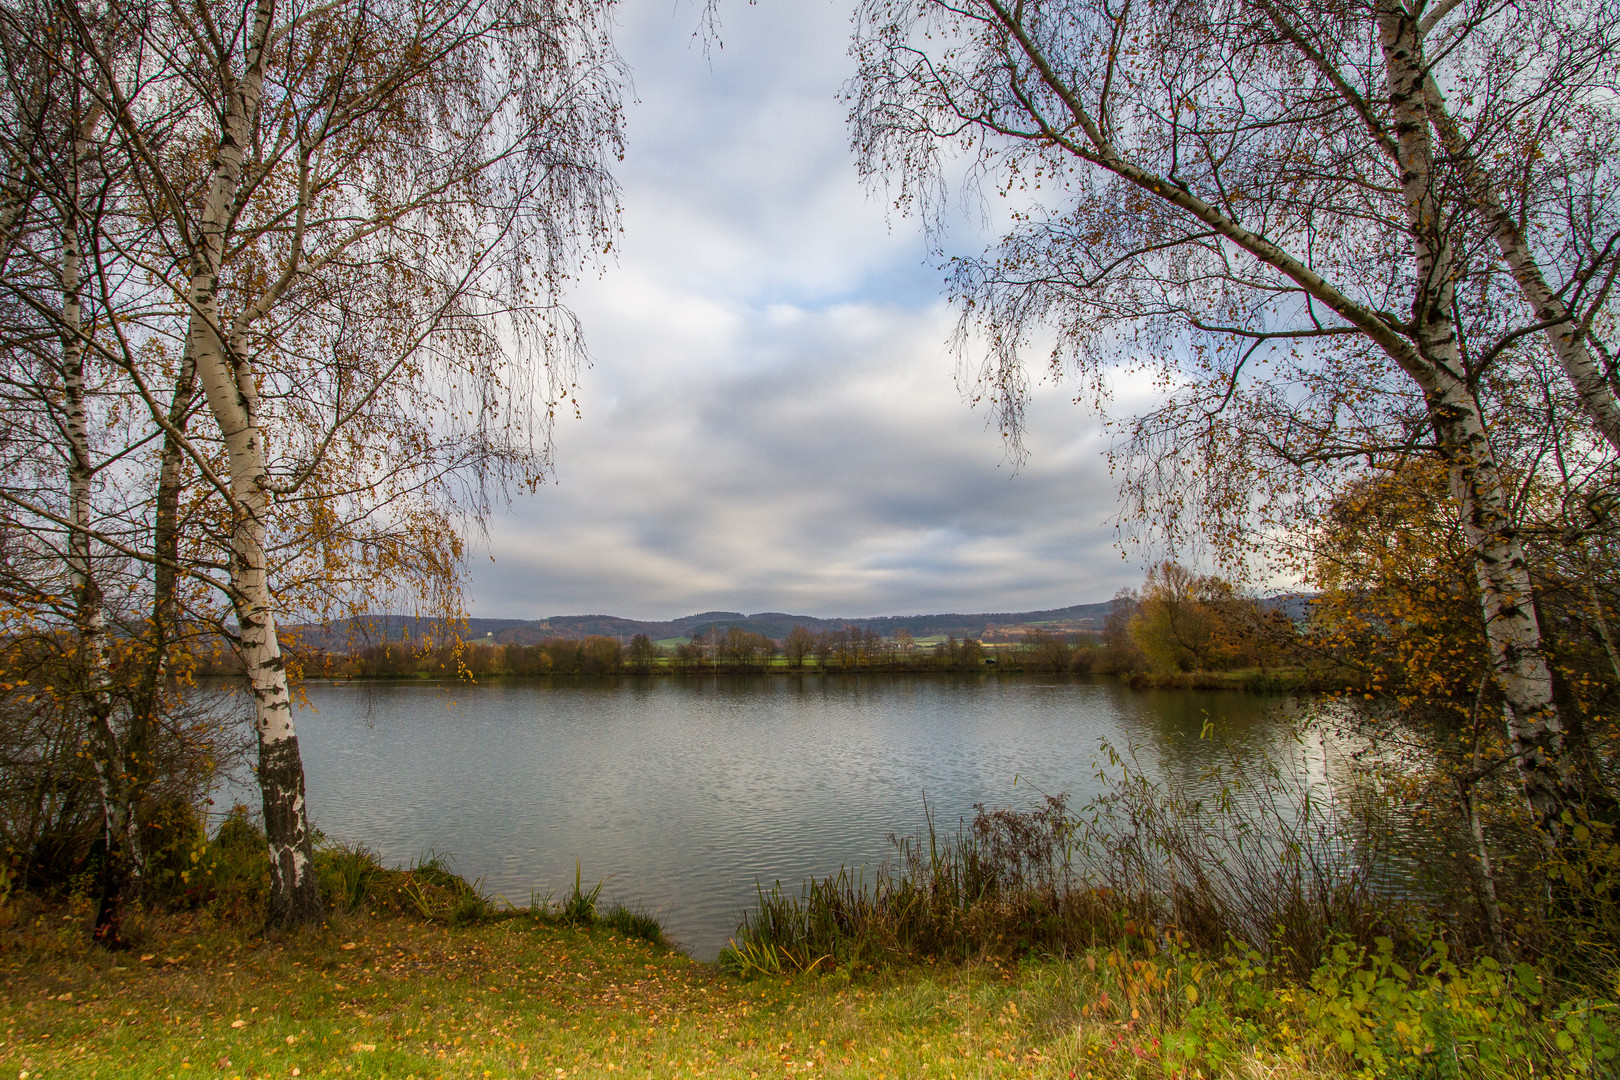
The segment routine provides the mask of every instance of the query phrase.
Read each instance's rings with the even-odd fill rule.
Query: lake
[[[391,863],[407,864],[430,850],[453,855],[456,870],[516,904],[572,888],[577,860],[586,888],[605,877],[604,895],[658,914],[669,935],[699,959],[713,959],[761,885],[792,885],[850,864],[875,867],[891,855],[890,833],[913,834],[924,825],[924,797],[946,832],[977,803],[1029,807],[1046,793],[1067,792],[1076,806],[1094,794],[1101,744],[1134,745],[1148,770],[1192,778],[1211,760],[1212,745],[1198,738],[1207,717],[1246,752],[1307,760],[1307,750],[1287,740],[1282,699],[1228,692],[1134,691],[1117,684],[1082,679],[1005,675],[791,675],[500,682],[489,684],[309,684],[307,706],[297,716],[313,822],[331,838],[367,843]]]

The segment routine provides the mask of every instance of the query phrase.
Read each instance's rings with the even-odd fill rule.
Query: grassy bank
[[[81,914],[46,912],[0,958],[0,1065],[8,1077],[603,1077],[632,1076],[1037,1077],[1594,1076],[1589,1023],[1603,1011],[1590,1002],[1580,1014],[1533,1005],[1522,987],[1434,970],[1405,980],[1388,967],[1343,964],[1337,973],[1277,994],[1241,956],[1213,963],[1150,945],[1093,950],[1072,958],[908,966],[853,979],[845,969],[744,980],[610,928],[511,918],[456,928],[401,916],[336,920],[327,929],[268,941],[196,915],[155,924],[146,952],[115,957],[86,950],[67,930]]]
[[[1600,921],[1524,923],[1516,959],[1500,965],[1461,910],[1465,893],[1425,907],[1411,894],[1383,892],[1368,849],[1339,842],[1345,820],[1273,771],[1248,781],[1264,798],[1192,802],[1129,771],[1077,816],[1059,795],[1030,810],[980,808],[971,823],[898,841],[896,860],[870,878],[842,873],[791,892],[765,892],[717,964],[699,964],[670,947],[653,918],[619,907],[603,911],[581,877],[560,901],[532,898],[528,909],[495,903],[433,856],[406,868],[383,868],[366,848],[323,843],[315,862],[331,910],[323,927],[284,937],[262,936],[265,844],[244,813],[233,813],[216,835],[177,844],[166,906],[128,925],[133,951],[110,953],[90,948],[88,900],[0,894],[0,1078],[524,1077],[644,1076],[938,1078],[1036,1077],[1146,1080],[1150,1077],[1566,1078],[1620,1076],[1620,986]]]

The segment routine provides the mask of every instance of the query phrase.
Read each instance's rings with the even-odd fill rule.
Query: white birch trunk
[[[1573,806],[1574,792],[1563,744],[1564,736],[1533,605],[1528,564],[1480,407],[1467,384],[1451,314],[1455,267],[1433,187],[1433,152],[1425,99],[1425,68],[1415,19],[1398,0],[1380,0],[1378,17],[1391,105],[1394,115],[1402,186],[1416,247],[1417,295],[1413,313],[1421,353],[1429,368],[1415,374],[1424,389],[1430,414],[1450,469],[1451,491],[1462,509],[1464,533],[1472,548],[1492,670],[1506,703],[1506,727],[1525,797],[1549,849],[1561,847],[1565,837],[1564,812]]]
[[[1488,208],[1498,246],[1514,278],[1539,321],[1550,323],[1544,334],[1592,423],[1614,450],[1620,451],[1620,404],[1601,364],[1594,357],[1583,328],[1549,286],[1519,224],[1505,208],[1494,191],[1487,188]]]
[[[321,915],[305,801],[303,768],[292,718],[289,685],[279,645],[265,550],[269,509],[267,452],[258,423],[256,379],[246,356],[230,356],[222,333],[217,295],[226,234],[262,92],[264,53],[274,11],[274,0],[258,0],[240,81],[227,89],[223,124],[202,221],[202,250],[194,253],[189,292],[192,314],[187,346],[195,360],[198,379],[228,453],[230,486],[234,502],[231,572],[232,597],[240,634],[240,648],[254,705],[259,754],[258,770],[271,868],[268,920],[272,925],[295,926],[315,920]]]
[[[122,921],[131,883],[138,881],[138,849],[135,818],[128,795],[121,743],[112,724],[113,709],[104,600],[93,562],[91,534],[94,527],[93,488],[95,473],[89,429],[82,299],[83,257],[81,237],[79,168],[88,155],[81,131],[73,137],[61,238],[61,373],[63,396],[63,433],[66,441],[69,503],[66,565],[74,603],[80,685],[77,694],[88,730],[90,761],[96,776],[102,815],[103,858],[95,930],[96,941],[110,947],[123,947]]]
[[[1587,338],[1587,330],[1550,287],[1520,223],[1508,209],[1489,174],[1471,154],[1432,76],[1425,78],[1423,86],[1427,111],[1451,155],[1465,169],[1471,194],[1484,213],[1504,261],[1538,322],[1549,324],[1543,334],[1593,425],[1613,448],[1620,452],[1620,402],[1603,366],[1593,354]]]
[[[27,202],[16,188],[18,181],[9,180],[0,187],[0,274],[4,274],[9,264],[9,260],[15,248],[17,234],[26,212]]]

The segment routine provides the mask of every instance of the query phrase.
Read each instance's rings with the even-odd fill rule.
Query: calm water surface
[[[1231,740],[1262,754],[1292,754],[1274,699],[1234,693],[1132,691],[1116,685],[1035,677],[783,676],[454,685],[309,685],[309,704],[297,717],[313,820],[330,837],[369,844],[391,863],[407,863],[430,850],[452,854],[458,871],[517,903],[572,887],[577,858],[587,886],[606,877],[605,895],[658,913],[669,933],[699,958],[712,958],[730,935],[756,887],[830,873],[843,864],[876,866],[890,854],[889,833],[915,833],[923,824],[923,798],[949,828],[977,802],[1028,807],[1044,792],[1067,792],[1077,806],[1093,793],[1101,743],[1137,745],[1143,765],[1163,773],[1196,774],[1212,751],[1198,736],[1207,716],[1216,719]]]

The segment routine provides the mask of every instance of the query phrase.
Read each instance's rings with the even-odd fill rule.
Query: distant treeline
[[[918,644],[903,632],[896,638],[883,638],[873,631],[851,627],[840,630],[813,632],[795,627],[782,642],[739,628],[710,632],[666,649],[640,633],[624,644],[612,637],[559,638],[535,645],[494,645],[466,642],[444,644],[397,642],[369,647],[344,656],[316,653],[305,660],[305,672],[310,676],[381,678],[542,676],[546,675],[605,675],[629,673],[699,674],[780,671],[961,671],[994,668],[1055,672],[1088,671],[1109,651],[1090,636],[1031,633],[1020,646],[988,648],[976,639],[950,637],[935,644]]]
[[[557,637],[535,644],[499,643],[436,637],[388,641],[342,652],[310,647],[292,650],[307,676],[357,678],[487,678],[559,675],[750,673],[772,671],[901,672],[997,670],[1122,676],[1139,685],[1272,685],[1265,679],[1232,682],[1230,673],[1265,673],[1299,666],[1299,626],[1283,609],[1239,594],[1229,583],[1166,563],[1152,568],[1141,589],[1124,591],[1112,601],[1100,632],[1058,632],[1030,626],[1013,642],[988,644],[976,638],[949,636],[940,641],[920,642],[903,626],[891,636],[852,623],[829,631],[796,624],[779,640],[741,626],[711,627],[667,648],[641,632],[625,638],[600,635]],[[200,659],[199,674],[238,674],[227,653]]]

